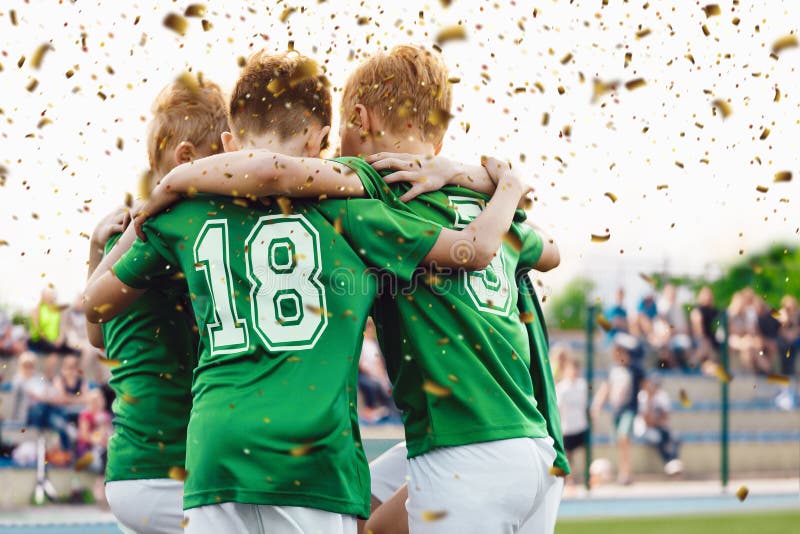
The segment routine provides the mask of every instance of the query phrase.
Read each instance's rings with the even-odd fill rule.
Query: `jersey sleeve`
[[[170,267],[170,262],[163,256],[163,247],[159,246],[160,242],[159,238],[146,225],[145,232],[149,240],[145,242],[137,238],[130,247],[115,264],[112,269],[117,278],[125,284],[133,288],[142,289],[150,287],[154,280],[168,274]]]
[[[532,269],[539,260],[542,254],[544,244],[540,235],[529,225],[522,223],[516,223],[514,229],[518,231],[521,242],[520,255],[518,264],[518,268],[523,269]]]
[[[355,251],[370,264],[378,268],[388,271],[402,279],[409,280],[418,266],[431,249],[438,238],[442,228],[411,213],[394,209],[386,205],[381,200],[367,199],[351,199],[346,202],[346,208],[342,223],[342,232]]]

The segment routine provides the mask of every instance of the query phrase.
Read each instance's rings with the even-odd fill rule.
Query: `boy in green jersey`
[[[513,208],[527,191],[514,176],[505,177],[481,218],[461,231],[446,229],[390,208],[380,201],[365,199],[320,202],[279,200],[268,205],[206,195],[182,202],[144,226],[147,242],[137,241],[110,270],[114,257],[108,255],[86,289],[88,319],[98,321],[119,312],[165,272],[180,270],[186,278],[201,335],[200,356],[193,387],[193,406],[187,434],[186,487],[184,500],[190,532],[251,531],[266,523],[273,532],[355,532],[355,515],[365,517],[369,510],[369,475],[358,432],[355,405],[358,356],[365,322],[377,287],[359,256],[406,282],[421,262],[454,267],[463,263],[450,252],[466,243],[475,256],[465,263],[479,268],[499,245],[513,218]],[[284,186],[318,196],[317,173],[330,169],[322,160],[302,160],[300,156],[317,156],[330,128],[330,95],[313,62],[297,54],[261,55],[250,59],[230,100],[231,133],[223,134],[225,149],[264,148],[292,156],[293,183],[274,182],[260,194],[273,194]],[[369,186],[353,173],[337,173],[339,197]]]
[[[182,533],[183,513],[182,506],[186,432],[191,404],[191,373],[194,366],[197,343],[193,322],[184,308],[185,282],[163,277],[124,313],[102,325],[87,324],[90,341],[99,348],[105,347],[107,356],[112,363],[110,385],[117,396],[112,406],[115,432],[108,444],[105,491],[112,511],[123,527],[142,533]],[[158,179],[178,164],[217,153],[222,149],[220,136],[227,126],[226,103],[218,87],[206,79],[191,88],[179,81],[167,85],[155,100],[147,137],[148,154],[153,179]],[[92,274],[104,255],[110,252],[119,239],[128,218],[127,209],[118,209],[104,218],[93,233],[90,249],[89,274]]]
[[[519,494],[521,505],[492,513],[470,504],[476,481],[423,495],[415,519],[422,529],[421,512],[439,504],[430,494],[450,495],[448,520],[436,522],[435,529],[502,528],[509,522],[542,532],[544,523],[552,531],[560,493],[560,480],[550,474],[550,466],[567,471],[560,444],[561,436],[547,357],[543,329],[531,329],[535,295],[518,291],[517,282],[529,288],[524,273],[532,267],[546,270],[558,264],[558,253],[551,241],[543,242],[531,228],[516,225],[506,245],[492,248],[492,266],[480,273],[430,276],[413,294],[384,301],[375,314],[384,328],[381,336],[395,388],[395,398],[403,410],[412,458],[442,448],[458,454],[457,446],[488,443],[477,452],[491,455],[491,448],[511,446],[512,452],[526,457],[533,447],[542,464],[516,458],[497,466],[528,477],[533,494]],[[398,207],[396,193],[405,201],[442,183],[440,174],[418,163],[438,152],[445,132],[440,122],[429,118],[448,114],[451,100],[446,70],[438,58],[415,47],[396,47],[390,54],[379,55],[356,71],[348,83],[343,105],[342,152],[351,155],[389,150],[413,152],[423,156],[379,155],[377,167],[405,169],[388,178],[387,182],[412,181],[411,189],[389,189],[363,160],[342,157],[339,165],[305,161],[310,186],[346,173],[341,164],[351,166],[371,188],[368,193]],[[227,154],[178,168],[161,184],[152,204],[144,208],[155,212],[172,202],[182,192],[197,190],[220,194],[259,195],[267,183],[281,179],[284,169],[298,164],[280,157],[251,150],[246,154]],[[458,228],[468,224],[481,210],[486,198],[461,188],[420,198],[406,208],[434,222]],[[483,169],[438,164],[473,189],[491,191],[495,186]],[[456,250],[468,263],[476,251],[466,247]],[[503,493],[494,491],[482,502],[503,501]],[[549,436],[553,438],[533,442],[529,439]],[[509,172],[495,164],[492,170]],[[515,469],[519,465],[540,470]],[[499,443],[517,439],[516,443]]]

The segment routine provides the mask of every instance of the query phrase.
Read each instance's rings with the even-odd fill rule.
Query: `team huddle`
[[[341,97],[340,158],[321,159],[331,130],[332,99],[327,80],[313,60],[295,52],[254,54],[246,63],[228,101],[210,80],[185,76],[163,89],[155,102],[147,140],[151,178],[149,198],[131,210],[117,209],[100,222],[92,237],[85,302],[91,340],[111,358],[115,434],[109,442],[105,485],[108,501],[122,528],[132,532],[413,533],[552,533],[567,466],[547,352],[546,329],[528,271],[553,269],[560,262],[556,245],[519,210],[529,189],[509,164],[489,157],[474,165],[439,158],[451,105],[451,89],[442,57],[421,47],[405,45],[371,55],[349,75]],[[357,412],[358,361],[368,316],[373,317],[407,438],[369,465],[362,447]]]

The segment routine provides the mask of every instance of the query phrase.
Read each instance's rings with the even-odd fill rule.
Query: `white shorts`
[[[357,534],[357,521],[355,516],[339,514],[312,508],[284,506],[258,505],[235,503],[228,503],[203,506],[186,510],[188,522],[185,529],[186,534],[256,533],[269,534]]]
[[[105,493],[112,512],[119,522],[123,531],[144,534],[154,534],[169,533],[182,534],[184,530],[182,524],[184,520],[183,505],[183,496],[184,486],[182,482],[170,479],[145,479],[141,480],[125,480],[106,482]]]
[[[406,505],[408,513],[410,534],[464,534],[475,533],[512,534],[524,531],[541,533],[554,526],[562,483],[556,480],[549,472],[556,455],[552,439],[548,438],[519,438],[437,449],[408,460],[408,498]],[[551,509],[555,500],[555,510],[544,509],[549,493]],[[556,493],[559,499],[552,499]]]
[[[374,460],[369,464],[371,481],[371,494],[381,502],[386,502],[401,486],[407,482],[407,450],[405,441],[401,441]]]

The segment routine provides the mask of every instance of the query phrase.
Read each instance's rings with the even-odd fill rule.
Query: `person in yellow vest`
[[[57,304],[57,292],[53,289],[48,287],[42,290],[40,300],[31,317],[30,336],[29,346],[31,350],[42,353],[55,352],[63,352],[65,348],[64,336],[61,328],[62,314],[63,308]]]

